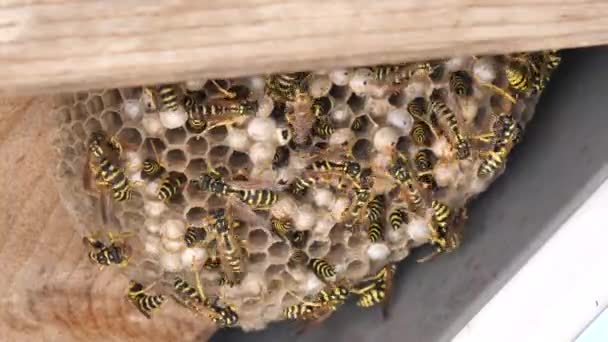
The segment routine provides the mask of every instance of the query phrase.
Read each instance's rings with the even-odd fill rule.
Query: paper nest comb
[[[269,322],[284,319],[283,309],[299,302],[289,292],[309,298],[327,286],[308,268],[288,262],[293,251],[291,243],[273,232],[268,219],[273,216],[292,220],[296,230],[310,232],[303,248],[309,258],[322,258],[336,267],[336,282],[345,279],[354,284],[386,265],[406,258],[412,248],[428,243],[432,239],[433,212],[430,201],[438,200],[454,209],[463,209],[469,200],[486,189],[505,166],[489,177],[479,177],[478,173],[488,142],[470,140],[471,156],[461,160],[457,158],[447,126],[440,117],[438,134],[427,147],[413,143],[411,132],[415,120],[406,107],[414,98],[423,97],[428,101],[434,89],[444,89],[445,101],[455,114],[462,135],[473,137],[491,133],[501,112],[510,113],[522,130],[531,118],[537,96],[520,96],[515,104],[487,84],[509,89],[505,72],[507,56],[458,58],[434,62],[436,73],[414,72],[397,85],[375,79],[369,67],[310,73],[303,82],[306,93],[283,106],[267,94],[264,76],[215,81],[224,89],[243,84],[251,91],[250,100],[257,101],[257,111],[230,125],[220,125],[197,134],[186,124],[187,116],[181,102],[177,111],[166,111],[159,99],[137,88],[113,89],[74,94],[63,98],[64,105],[56,110],[59,128],[55,143],[60,153],[57,174],[63,201],[77,220],[84,236],[100,231],[128,231],[136,234],[126,239],[132,257],[124,270],[128,277],[144,284],[157,282],[156,292],[170,294],[172,281],[176,273],[192,283],[193,265],[198,270],[207,296],[218,295],[239,314],[238,325],[246,330],[263,329]],[[426,147],[435,161],[432,172],[437,186],[434,190],[418,181],[414,182],[423,195],[425,209],[409,211],[409,221],[394,231],[385,217],[383,239],[371,244],[365,228],[350,228],[344,219],[355,201],[349,187],[342,189],[331,181],[319,181],[303,196],[294,196],[285,185],[311,171],[306,168],[316,159],[332,159],[330,151],[342,151],[377,177],[372,194],[386,193],[386,216],[395,206],[410,207],[395,191],[397,184],[387,171],[397,150],[413,159],[418,151]],[[233,232],[246,242],[245,271],[241,284],[233,286],[218,284],[221,268],[211,270],[201,267],[212,253],[203,246],[187,248],[183,238],[188,225],[200,226],[214,209],[230,207],[236,199],[201,191],[195,182],[210,167],[219,171],[227,183],[244,179],[267,185],[279,193],[279,200],[267,211],[255,211],[256,220],[244,220]],[[117,137],[123,148],[119,163],[130,180],[137,183],[130,201],[111,203],[109,210],[113,216],[104,226],[100,217],[100,193],[84,189],[82,180],[88,153],[87,143],[93,133],[101,131]],[[326,116],[334,131],[329,137],[314,136],[309,145],[292,143],[302,124],[289,125],[284,114],[310,116],[311,101],[326,96],[333,100],[333,107]],[[141,162],[156,155],[169,173],[184,179],[178,194],[168,202],[158,201],[159,179],[151,181],[140,177]],[[222,93],[213,81],[198,80],[172,85],[180,102],[185,94],[196,93],[207,99],[221,97]],[[449,80],[453,72],[466,71],[473,79],[473,94],[459,98],[450,88]],[[278,147],[291,150],[285,167],[272,168],[273,157]],[[393,70],[412,70],[418,63],[399,65]],[[362,128],[352,131],[354,120],[360,120]]]

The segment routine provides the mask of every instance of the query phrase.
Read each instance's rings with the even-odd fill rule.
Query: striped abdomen
[[[413,142],[417,145],[422,146],[429,146],[431,143],[431,132],[427,124],[419,120],[415,120],[410,133],[410,137]]]
[[[177,95],[173,86],[169,85],[164,85],[160,87],[159,94],[163,105],[163,109],[165,110],[178,111],[178,100]]]
[[[309,260],[308,265],[309,267],[315,274],[318,277],[322,280],[326,280],[336,275],[336,272],[334,266],[330,264],[326,261],[322,259],[317,258],[313,258]]]
[[[423,97],[416,97],[408,103],[406,107],[408,112],[414,116],[421,117],[421,118],[425,117],[428,112],[428,104],[425,98]]]
[[[377,220],[375,221],[370,221],[370,223],[368,227],[368,239],[373,243],[383,239],[383,225],[382,221]]]
[[[234,193],[240,200],[244,202],[253,207],[260,208],[268,208],[272,205],[278,201],[278,194],[273,191],[265,189],[250,189],[246,190],[240,189],[235,190],[231,190],[230,192]]]
[[[160,164],[159,162],[153,159],[146,159],[142,164],[142,173],[143,175],[151,178],[155,178],[159,176],[163,173],[164,169]]]
[[[184,236],[184,240],[186,244],[187,247],[193,247],[195,246],[199,243],[205,240],[207,234],[205,229],[201,227],[191,226],[189,226],[186,230],[186,232]]]
[[[400,228],[402,224],[407,223],[408,221],[408,216],[404,209],[399,208],[395,208],[390,212],[389,217],[389,221],[391,226],[393,230],[396,230]]]
[[[506,158],[507,152],[505,147],[501,147],[497,150],[488,152],[488,154],[482,161],[477,172],[478,176],[484,178],[493,175],[498,169],[502,167],[504,163]]]
[[[186,304],[188,304],[192,301],[199,303],[204,303],[200,295],[196,289],[188,284],[186,281],[179,277],[175,277],[174,284],[174,288],[175,292],[179,295],[179,297],[183,299]]]
[[[457,96],[464,97],[468,97],[473,95],[473,80],[469,73],[463,70],[458,70],[460,71],[453,72],[450,76],[449,84],[451,91],[455,93]]]
[[[297,177],[294,181],[290,186],[289,191],[293,194],[297,196],[304,196],[307,191],[315,182],[316,181],[312,178],[302,179],[304,178]]]
[[[436,200],[433,200],[431,206],[433,210],[433,217],[434,219],[441,228],[445,228],[447,225],[447,221],[451,215],[451,211],[449,207],[445,204]]]
[[[179,191],[179,187],[181,186],[181,182],[179,178],[175,177],[167,177],[162,181],[159,189],[157,193],[157,198],[161,201],[167,201],[176,195]]]

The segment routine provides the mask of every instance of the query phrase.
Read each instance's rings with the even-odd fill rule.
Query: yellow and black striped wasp
[[[131,249],[124,241],[124,239],[132,235],[132,233],[122,233],[114,234],[108,231],[109,245],[96,238],[97,233],[83,238],[83,243],[84,243],[93,249],[88,254],[89,260],[93,263],[100,266],[100,269],[105,266],[116,265],[120,267],[124,267],[128,265],[131,253]]]
[[[128,290],[127,297],[130,301],[146,318],[150,319],[152,314],[156,311],[158,311],[165,302],[167,298],[163,295],[150,295],[146,293],[154,284],[146,288],[140,283],[134,281],[130,281]]]

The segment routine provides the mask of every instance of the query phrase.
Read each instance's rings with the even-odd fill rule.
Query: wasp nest
[[[460,245],[467,202],[481,192],[504,170],[506,159],[530,119],[537,96],[559,59],[553,52],[491,57],[454,58],[450,60],[223,80],[196,80],[178,84],[79,93],[66,98],[57,112],[60,130],[55,143],[61,155],[58,173],[64,201],[78,219],[92,251],[92,262],[122,267],[132,280],[145,284],[157,284],[148,292],[169,295],[177,292],[176,275],[193,286],[199,277],[210,317],[220,324],[241,326],[245,330],[263,328],[270,322],[294,316],[304,318],[313,311],[287,309],[305,298],[313,302],[320,291],[342,283],[350,289],[385,266],[407,258],[411,248],[430,243],[437,253],[448,252]],[[163,302],[156,303],[133,300],[147,314]],[[234,316],[227,320],[225,313],[229,308]]]

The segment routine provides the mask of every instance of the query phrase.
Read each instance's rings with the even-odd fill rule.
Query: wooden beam
[[[608,2],[604,0],[434,0],[430,1],[410,0],[226,0],[218,1],[132,0],[5,0],[0,3],[0,94],[51,92],[134,85],[145,83],[171,82],[185,79],[240,76],[260,73],[325,68],[443,57],[467,54],[491,54],[534,49],[576,47],[608,43]]]
[[[47,98],[30,98],[12,99],[0,98],[0,160],[0,173],[8,176],[0,178],[0,236],[0,259],[2,266],[0,281],[0,341],[62,341],[66,342],[87,341],[93,342],[205,341],[217,328],[207,317],[197,317],[173,301],[168,301],[152,320],[147,320],[124,298],[128,279],[111,266],[101,271],[87,260],[87,250],[68,213],[59,200],[59,196],[51,170],[57,165],[56,156],[49,142],[54,134],[52,116],[45,115],[54,102]],[[28,172],[15,173],[14,166],[25,168]]]

